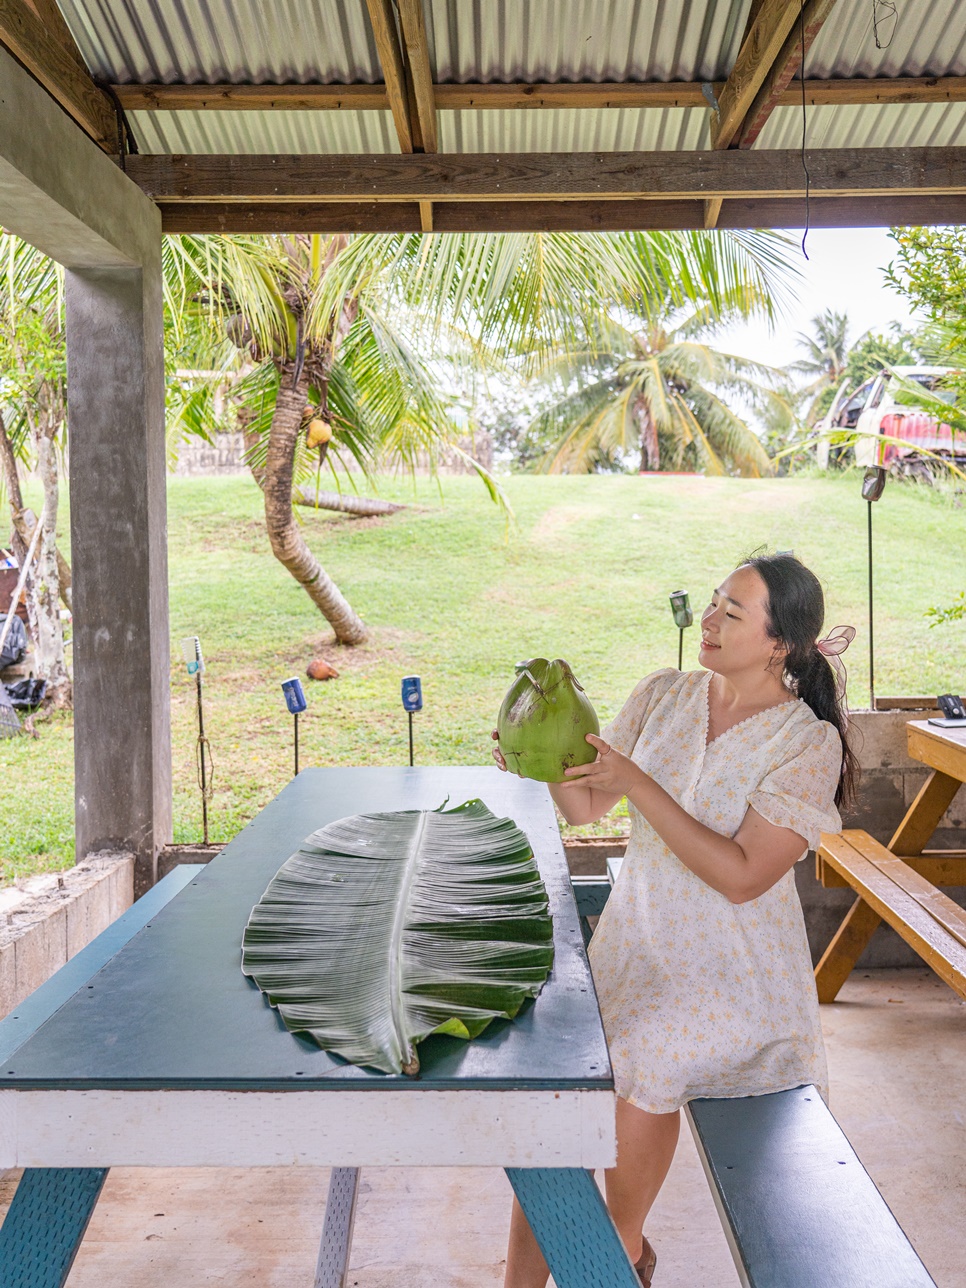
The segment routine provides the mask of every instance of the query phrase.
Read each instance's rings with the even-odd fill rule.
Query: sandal
[[[642,1254],[634,1267],[637,1272],[643,1288],[651,1288],[652,1278],[657,1262],[656,1252],[644,1236]]]

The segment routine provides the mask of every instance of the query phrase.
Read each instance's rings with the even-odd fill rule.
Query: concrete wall
[[[64,873],[31,878],[25,892],[6,892],[0,908],[0,1018],[4,1017],[70,959],[120,916],[133,902],[134,857],[130,854],[94,856]]]
[[[852,713],[855,747],[863,771],[856,809],[842,819],[845,827],[863,828],[886,845],[931,771],[906,755],[906,721],[933,713],[861,711]],[[817,962],[856,897],[851,890],[824,888],[816,879],[814,855],[797,864],[796,881],[802,903],[813,961]],[[573,874],[605,874],[607,857],[623,854],[627,841],[621,838],[592,838],[564,842],[570,869]],[[921,965],[921,959],[890,927],[881,925],[857,965],[868,968]],[[966,835],[966,786],[957,795],[930,843],[930,848],[963,848]],[[966,908],[966,888],[943,891]]]

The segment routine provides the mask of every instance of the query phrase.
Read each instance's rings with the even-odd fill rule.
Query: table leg
[[[960,780],[935,769],[926,780],[889,843],[888,847],[896,856],[913,856],[921,853],[962,784]]]
[[[63,1288],[80,1245],[107,1175],[107,1169],[69,1168],[28,1168],[24,1172],[0,1231],[0,1265],[3,1288]]]
[[[882,919],[862,898],[857,898],[826,950],[814,972],[819,1001],[823,1003],[833,1002],[839,990],[855,966],[858,959]]]
[[[581,1168],[507,1168],[506,1173],[552,1273],[557,1288],[640,1288],[640,1280],[629,1259],[591,1173]]]
[[[348,1271],[360,1171],[360,1168],[333,1168],[331,1172],[322,1236],[315,1279],[313,1288],[344,1288]]]

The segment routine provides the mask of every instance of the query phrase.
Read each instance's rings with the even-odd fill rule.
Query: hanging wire
[[[877,49],[881,50],[888,49],[894,38],[898,22],[898,7],[892,0],[872,0],[872,25],[875,44]],[[887,39],[883,39],[883,34],[888,31]]]
[[[807,113],[806,106],[805,71],[805,54],[806,50],[805,39],[804,0],[800,0],[800,25],[801,59],[800,73],[802,102],[802,126],[801,159],[802,165],[805,175],[805,224],[801,245],[802,252],[805,259],[809,260],[806,245],[810,222],[810,176],[806,156]]]

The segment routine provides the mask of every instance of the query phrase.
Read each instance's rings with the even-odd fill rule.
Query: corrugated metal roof
[[[128,112],[140,151],[148,153],[249,154],[332,154],[399,153],[399,145],[390,112],[332,111],[219,112],[215,111],[145,112]]]
[[[188,6],[179,0],[57,0],[93,76],[117,83],[234,83],[377,82],[383,80],[364,0],[210,0],[197,0]]]
[[[897,12],[895,24],[889,24],[884,9],[879,38],[889,46],[881,50],[876,47],[872,22],[873,0],[838,0],[808,53],[806,60],[806,76],[823,79],[872,76],[899,77],[966,75],[966,25],[963,0],[894,0]]]
[[[488,152],[568,152],[601,151],[696,150],[710,147],[709,112],[703,109],[672,108],[668,109],[629,109],[510,111],[447,111],[439,113],[439,142],[441,151],[463,153]]]
[[[952,146],[966,144],[966,103],[950,104],[883,104],[837,107],[811,107],[807,109],[806,145],[811,148],[854,147]],[[784,107],[775,109],[765,126],[756,146],[762,148],[799,148],[802,137],[802,114],[800,108]]]
[[[438,82],[723,80],[736,56],[751,0],[424,0],[433,73]],[[382,79],[364,0],[198,0],[188,7],[183,0],[60,0],[61,8],[95,77],[120,83],[370,83]],[[527,110],[440,112],[440,147],[445,151],[478,152],[698,149],[709,146],[708,113],[702,109]],[[380,112],[132,112],[132,122],[141,150],[172,152],[393,152],[399,150],[389,114]],[[839,0],[806,59],[809,78],[966,75],[966,28],[962,0],[896,0],[899,18],[887,49],[877,50],[872,31],[872,0]],[[963,141],[963,105],[903,105],[809,109],[809,141],[812,147],[954,143]],[[775,111],[756,146],[796,147],[801,139],[801,120],[794,108]]]
[[[605,109],[595,112],[556,109],[529,113],[449,111],[439,113],[440,150],[446,152],[547,152],[693,150],[710,147],[708,113],[700,109],[639,110]],[[398,153],[398,141],[389,112],[164,112],[129,112],[140,150],[149,153],[263,154],[278,153],[326,154]]]
[[[425,6],[436,79],[441,82],[524,82],[724,79],[738,51],[750,0],[429,0]]]
[[[722,79],[736,56],[750,0],[430,0],[425,4],[431,64],[439,82]],[[382,79],[364,0],[198,0],[189,8],[176,0],[60,0],[62,11],[94,76],[118,82],[258,83],[269,82],[370,82]]]

